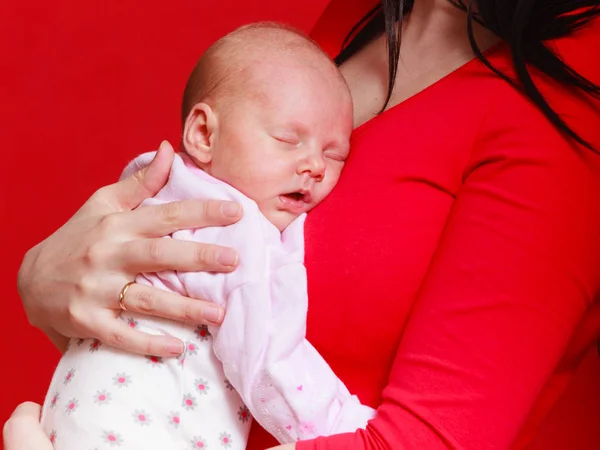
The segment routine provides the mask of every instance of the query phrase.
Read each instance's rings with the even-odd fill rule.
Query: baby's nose
[[[324,177],[326,165],[322,154],[314,154],[307,157],[305,165],[305,170],[309,175],[317,181],[321,181]]]

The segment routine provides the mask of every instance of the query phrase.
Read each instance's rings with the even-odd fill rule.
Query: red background
[[[0,281],[3,291],[0,313],[0,341],[2,346],[0,396],[0,424],[4,422],[17,403],[26,400],[42,401],[59,354],[40,332],[29,327],[16,290],[16,274],[24,253],[64,223],[98,187],[113,182],[129,159],[140,153],[157,148],[163,138],[177,144],[180,130],[180,101],[186,79],[202,51],[216,39],[240,25],[257,20],[281,20],[309,31],[327,4],[327,0],[305,0],[301,2],[278,0],[111,1],[89,0],[29,1],[1,0],[0,5],[0,110],[1,230],[2,267]]]
[[[0,423],[4,422],[17,403],[28,399],[41,402],[59,354],[41,333],[28,326],[16,289],[16,274],[24,252],[64,223],[97,187],[114,181],[127,161],[137,154],[156,148],[163,138],[175,144],[179,136],[179,105],[185,80],[201,52],[214,40],[243,23],[260,20],[283,20],[309,32],[328,0],[218,0],[122,2],[60,0],[51,2],[2,0],[0,6],[0,157],[1,183],[0,248],[3,252],[0,284],[4,289],[0,319],[0,340],[3,350],[0,369]],[[535,447],[542,449],[592,449],[591,442],[600,442],[600,359],[591,351],[561,405],[545,426],[547,431]]]

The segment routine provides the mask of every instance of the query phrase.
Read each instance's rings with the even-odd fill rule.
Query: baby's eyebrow
[[[296,120],[292,120],[294,121],[289,121],[286,126],[292,131],[301,135],[309,134],[310,130],[310,127]]]

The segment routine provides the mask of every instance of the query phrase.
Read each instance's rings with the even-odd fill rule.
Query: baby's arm
[[[323,358],[305,338],[305,316],[294,303],[294,294],[285,297],[285,310],[273,315],[271,324],[261,329],[255,327],[244,339],[247,344],[238,346],[226,345],[225,351],[219,351],[216,356],[225,361],[241,358],[235,351],[245,352],[248,358],[248,367],[238,367],[234,364],[225,364],[224,370],[229,380],[238,391],[255,419],[268,431],[282,443],[294,442],[299,439],[310,439],[315,437],[355,431],[359,428],[365,428],[367,423],[375,414],[374,409],[360,404],[358,398],[351,395]],[[241,317],[247,313],[246,306],[254,308],[255,290],[250,286],[243,286],[230,295],[227,315]],[[215,341],[215,351],[222,350],[219,344],[224,332],[231,338],[227,323]]]
[[[221,328],[213,331],[215,355],[223,362],[226,376],[239,393],[255,419],[281,443],[352,431],[366,426],[368,420],[374,417],[374,409],[360,404],[357,398],[351,395],[322,357],[306,339],[307,286],[305,269],[302,263],[302,224],[295,223],[299,251],[277,256],[271,253],[263,260],[269,265],[256,282],[250,281],[235,288],[227,295],[227,311]],[[266,241],[257,252],[269,253],[270,246]]]

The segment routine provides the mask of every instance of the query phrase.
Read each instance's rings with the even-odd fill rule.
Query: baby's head
[[[182,147],[198,166],[213,176],[231,185],[256,202],[262,213],[281,231],[301,214],[310,210],[324,199],[336,185],[348,153],[353,120],[352,104],[348,87],[335,65],[317,45],[296,31],[277,24],[262,23],[243,27],[224,37],[209,48],[196,65],[185,88],[182,108],[183,130]]]

